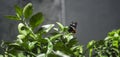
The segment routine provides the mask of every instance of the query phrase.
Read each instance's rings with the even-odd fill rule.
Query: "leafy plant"
[[[13,42],[9,42],[3,41],[1,45],[2,48],[4,52],[4,54],[0,55],[2,57],[81,57],[85,56],[83,54],[83,50],[81,45],[78,45],[78,43],[76,39],[73,34],[73,33],[68,32],[68,26],[63,26],[61,23],[57,22],[56,22],[58,26],[58,28],[55,27],[55,24],[49,24],[41,26],[42,27],[37,30],[35,29],[39,27],[38,26],[42,24],[44,20],[44,17],[42,13],[40,12],[39,12],[35,14],[33,14],[33,10],[32,3],[28,3],[25,7],[22,8],[16,5],[15,7],[16,15],[12,15],[6,16],[8,18],[12,20],[16,20],[20,22],[18,25],[18,29],[19,33],[17,36],[17,39]]]
[[[107,34],[109,35],[103,40],[95,41],[94,40],[90,42],[89,43],[87,48],[89,49],[89,57],[120,57],[120,51],[119,53],[120,49],[120,28],[119,30],[115,30]]]

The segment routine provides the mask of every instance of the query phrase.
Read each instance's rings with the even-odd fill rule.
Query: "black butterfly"
[[[76,33],[77,22],[72,22],[69,26],[68,32],[72,33]]]

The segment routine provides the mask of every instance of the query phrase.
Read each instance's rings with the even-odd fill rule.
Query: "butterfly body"
[[[72,22],[69,26],[68,32],[72,33],[76,33],[77,22]]]

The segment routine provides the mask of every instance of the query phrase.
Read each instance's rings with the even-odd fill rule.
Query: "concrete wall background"
[[[119,7],[120,3],[120,0],[65,0],[66,10],[66,22],[68,26],[69,24],[69,23],[73,21],[77,21],[78,22],[77,33],[77,38],[78,38],[80,43],[83,44],[87,44],[87,42],[89,42],[91,40],[97,40],[104,39],[106,37],[107,33],[113,30],[113,29],[117,29],[120,28],[120,5]]]

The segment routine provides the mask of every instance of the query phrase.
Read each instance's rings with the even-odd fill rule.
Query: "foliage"
[[[94,41],[89,42],[88,47],[87,47],[89,50],[90,51],[89,54],[90,57],[120,57],[120,51],[119,53],[120,49],[120,28],[119,30],[115,30],[109,33],[108,34],[108,35],[104,40]],[[92,55],[92,53],[93,53],[93,54]]]
[[[63,26],[61,23],[57,22],[58,28],[55,27],[55,24],[49,24],[41,26],[42,27],[37,30],[36,29],[37,27],[43,23],[44,17],[42,13],[40,12],[39,12],[35,14],[33,14],[33,10],[32,3],[28,3],[25,7],[22,8],[16,5],[15,7],[16,15],[12,15],[6,16],[8,18],[12,20],[16,20],[20,22],[18,25],[18,29],[19,33],[17,36],[17,39],[13,42],[7,42],[3,41],[1,45],[2,49],[3,47],[4,53],[5,54],[0,55],[0,57],[83,57],[83,50],[81,45],[78,45],[78,43],[73,33],[68,32],[68,26]]]

